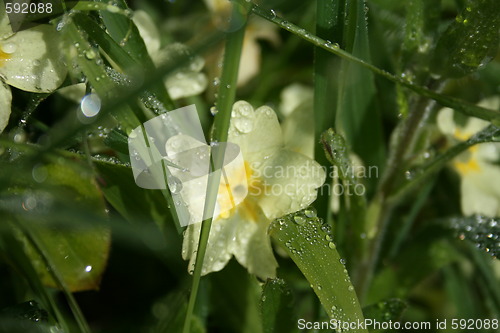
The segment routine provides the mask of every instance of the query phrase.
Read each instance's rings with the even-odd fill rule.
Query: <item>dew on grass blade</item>
[[[98,95],[93,93],[86,95],[82,100],[80,106],[81,111],[85,117],[92,118],[90,117],[95,117],[100,112],[101,108],[101,101]]]

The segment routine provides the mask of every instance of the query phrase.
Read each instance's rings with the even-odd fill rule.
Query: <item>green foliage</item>
[[[499,184],[500,106],[493,103],[500,83],[500,7],[497,0],[411,0],[231,1],[233,8],[225,12],[206,6],[211,2],[96,0],[80,1],[50,23],[61,39],[60,49],[69,73],[63,86],[70,90],[39,94],[14,88],[5,70],[10,60],[26,57],[30,45],[11,46],[7,30],[0,30],[0,118],[11,117],[0,137],[0,332],[197,332],[299,332],[298,320],[327,324],[331,319],[349,322],[366,319],[400,322],[496,318],[500,317],[499,250]],[[314,194],[316,210],[304,204],[290,206],[286,215],[273,220],[267,231],[279,264],[276,278],[260,281],[234,259],[219,271],[201,277],[201,269],[213,220],[204,220],[194,270],[189,273],[182,257],[183,230],[179,227],[171,190],[146,190],[136,185],[130,165],[128,134],[149,119],[173,109],[196,103],[207,141],[227,142],[233,102],[247,99],[255,108],[266,103],[277,112],[280,122],[300,130],[300,137],[314,142],[315,159],[328,171],[327,183]],[[172,100],[165,82],[182,87],[195,57],[203,57],[201,75],[211,85],[199,95]],[[314,90],[314,115],[304,112],[300,92],[284,101],[281,92],[293,82]],[[476,130],[467,127],[446,128],[439,110],[443,107],[454,108],[456,124],[467,125],[471,116],[485,120]],[[81,97],[90,93],[98,95],[103,105],[95,117],[82,116]],[[217,203],[218,181],[211,181],[208,188],[198,191],[208,193],[207,205]],[[247,215],[266,215],[259,203],[242,202]],[[355,165],[377,168],[377,176],[369,179],[357,172]],[[239,242],[240,253],[255,251],[251,243]],[[162,53],[173,42],[187,45],[167,54]],[[0,4],[0,29],[6,29],[4,8]],[[135,19],[144,14],[151,16],[143,28]],[[222,153],[212,158],[215,169],[223,164]],[[254,69],[255,73],[243,83],[238,76]],[[286,102],[295,103],[293,115],[286,114]],[[148,54],[150,44],[158,45],[159,55]],[[314,117],[314,132],[303,120]],[[361,187],[366,190],[361,195],[348,195]],[[287,149],[300,149],[300,139]],[[242,213],[242,221],[253,223]],[[286,193],[278,201],[292,197]],[[473,215],[463,207],[473,207]]]

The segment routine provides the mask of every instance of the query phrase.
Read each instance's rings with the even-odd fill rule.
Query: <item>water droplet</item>
[[[270,10],[272,18],[273,19],[274,19],[278,16],[277,15],[274,9],[272,9]]]
[[[210,114],[211,112],[212,116],[215,116],[218,112],[218,110],[216,106],[212,106],[210,109]]]
[[[88,272],[90,272],[91,271],[93,267],[90,265],[89,265],[85,267],[85,271]]]
[[[90,49],[84,52],[85,56],[88,60],[91,60],[95,58],[96,56],[96,52],[94,50]]]
[[[317,288],[318,290],[322,290],[322,286],[320,285],[318,285]]]
[[[220,83],[220,79],[219,77],[215,77],[213,80],[213,84],[214,86],[218,86]]]
[[[112,13],[116,13],[120,11],[120,9],[118,6],[110,5],[109,5],[106,7],[107,11],[108,11]]]
[[[339,260],[341,264],[345,265],[346,261],[345,259],[341,259]]]
[[[304,212],[305,216],[310,218],[318,216],[317,215],[316,210],[312,207],[307,208]]]
[[[9,42],[2,45],[2,51],[7,54],[11,54],[15,52],[17,49],[17,44],[16,44],[12,42]]]
[[[354,291],[354,287],[353,286],[349,286],[348,289],[348,291],[352,291],[350,292]]]
[[[328,245],[330,249],[335,249],[336,247],[334,243],[333,242],[329,242]]]
[[[306,222],[306,219],[304,217],[300,216],[294,216],[294,220],[297,224],[302,225]]]
[[[326,235],[325,238],[327,241],[332,241],[332,239],[330,235]]]
[[[101,101],[98,95],[93,93],[86,95],[82,100],[80,106],[80,108],[85,117],[93,117],[97,115],[100,111],[101,107]]]
[[[171,176],[168,178],[167,184],[168,182],[168,186],[172,194],[179,194],[182,189],[183,188],[182,183],[177,177]]]
[[[246,118],[239,118],[234,120],[234,124],[237,130],[243,133],[248,133],[252,131],[253,129],[253,123],[250,119]]]

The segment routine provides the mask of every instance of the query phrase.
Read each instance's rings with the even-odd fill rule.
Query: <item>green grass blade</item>
[[[500,121],[500,111],[487,109],[459,99],[441,94],[411,82],[403,78],[394,75],[371,64],[341,49],[338,45],[317,36],[280,17],[276,16],[274,12],[265,10],[255,5],[251,8],[253,13],[269,21],[309,42],[314,45],[322,48],[342,58],[358,64],[368,69],[374,73],[383,77],[392,82],[400,84],[405,87],[412,90],[416,93],[434,100],[443,105],[454,109],[466,115],[476,117],[490,121],[495,120]],[[241,3],[244,0],[236,0]]]
[[[226,142],[228,137],[228,131],[230,122],[232,107],[235,100],[238,73],[245,32],[245,25],[239,29],[233,32],[227,33],[223,63],[222,74],[220,80],[220,89],[218,94],[217,103],[218,112],[214,122],[215,130],[215,135],[211,140],[215,142]],[[202,223],[193,276],[193,282],[187,311],[183,333],[189,333],[200,281],[204,258],[205,254],[212,222],[212,217],[202,222]],[[215,206],[220,178],[218,177],[209,177],[205,207],[205,211],[212,211]],[[211,153],[212,170],[220,170],[222,166],[224,158],[224,151],[219,149],[215,155]],[[245,4],[243,8],[248,8],[249,4]]]
[[[363,320],[363,314],[357,297],[342,259],[337,251],[330,232],[330,228],[317,217],[308,217],[313,215],[307,209],[275,220],[270,226],[269,233],[289,255],[307,279],[331,319],[352,323]],[[367,329],[353,329],[349,332],[367,332]]]

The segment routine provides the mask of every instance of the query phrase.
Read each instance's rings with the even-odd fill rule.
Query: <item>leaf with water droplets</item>
[[[494,58],[497,52],[500,39],[499,28],[500,30],[500,7],[497,0],[468,0],[464,9],[449,26],[439,39],[437,44],[432,63],[432,72],[449,77],[460,77],[474,72],[483,67]]]
[[[287,215],[274,221],[269,228],[269,233],[287,252],[311,285],[330,318],[347,322],[363,321],[363,314],[355,292],[344,264],[345,260],[341,258],[333,243],[329,226],[316,216],[310,217],[306,215],[306,210]],[[367,332],[367,330],[359,329],[350,332]]]
[[[21,205],[24,213],[19,213],[18,219],[22,224],[26,234],[18,232],[18,237],[24,244],[24,250],[31,261],[41,280],[45,285],[53,287],[64,287],[71,291],[79,291],[97,289],[107,262],[111,237],[109,227],[95,223],[96,219],[104,220],[105,214],[104,201],[91,175],[66,165],[56,164],[44,165],[47,175],[42,185],[51,191],[33,190],[24,189],[24,199]],[[57,215],[58,210],[63,210],[67,205],[79,212],[88,212],[89,216],[68,220],[66,215]],[[62,199],[56,199],[55,193]],[[55,281],[54,276],[60,281]]]
[[[484,250],[496,258],[497,258],[500,253],[500,218],[493,218],[480,215],[472,215],[474,216],[452,218],[450,221],[451,228],[455,230],[459,239],[471,242],[475,244],[477,248]]]
[[[261,302],[261,312],[263,329],[264,333],[283,332],[291,332],[296,325],[296,322],[291,314],[293,312],[292,301],[292,296],[290,291],[284,280],[280,279],[267,280],[263,287]]]
[[[48,324],[48,314],[46,310],[42,309],[36,301],[31,300],[26,302],[14,305],[0,310],[0,332],[19,333],[31,332],[34,333],[48,333],[52,331]]]

